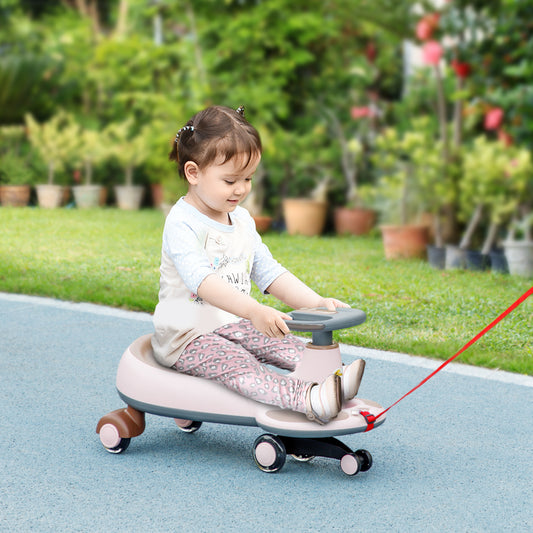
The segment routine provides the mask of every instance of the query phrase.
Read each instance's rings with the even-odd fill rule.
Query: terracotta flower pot
[[[427,226],[417,225],[407,225],[405,226],[381,226],[381,229],[386,259],[413,258],[417,257],[424,258],[426,254],[426,248],[429,242],[429,232]]]
[[[29,185],[4,185],[0,187],[0,201],[1,205],[5,206],[20,207],[27,206],[29,202],[31,189]]]
[[[160,208],[164,202],[164,189],[162,183],[150,183],[150,190],[152,198],[152,203],[155,208]]]
[[[266,232],[270,229],[272,221],[272,217],[264,215],[262,216],[253,216],[255,223],[257,231],[261,234]]]
[[[309,199],[296,198],[292,199],[287,199],[283,200],[283,212],[287,230],[290,235],[294,235],[298,234],[306,236],[311,236],[320,235],[324,229],[326,220],[327,210],[327,203]]]
[[[360,208],[337,208],[334,212],[334,218],[335,230],[337,234],[365,235],[373,228],[376,221],[376,212],[370,209]]]

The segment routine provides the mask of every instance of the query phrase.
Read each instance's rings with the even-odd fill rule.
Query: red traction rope
[[[370,431],[374,426],[375,421],[385,414],[393,407],[420,387],[471,346],[520,305],[530,296],[533,294],[533,287],[532,287],[527,291],[506,310],[468,342],[456,353],[425,378],[421,382],[395,402],[379,414],[374,416],[367,412],[362,412],[359,414],[363,415],[367,423],[367,429],[364,431]]]

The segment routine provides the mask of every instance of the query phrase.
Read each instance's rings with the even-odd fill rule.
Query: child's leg
[[[270,364],[279,368],[294,371],[305,347],[306,341],[293,335],[288,335],[282,339],[270,338],[255,329],[250,321],[244,319],[236,323],[230,323],[216,330],[215,333],[236,344],[241,345],[244,349],[252,354],[261,362],[265,364]],[[363,375],[365,363],[363,359],[358,359],[350,365],[342,367],[341,372],[343,395],[345,401],[350,400],[356,396]]]
[[[180,357],[175,366],[179,372],[216,381],[244,396],[260,402],[299,412],[306,413],[306,394],[311,384],[300,380],[286,377],[258,362],[255,356],[239,345],[214,333],[201,336],[190,343]],[[294,361],[296,352],[292,354]]]
[[[270,364],[279,368],[294,371],[297,364],[300,359],[307,342],[293,335],[288,335],[282,339],[272,338],[268,337],[255,329],[249,320],[241,320],[241,321],[223,326],[215,331],[215,333],[228,340],[243,347],[248,352],[254,355],[258,361],[266,364]]]

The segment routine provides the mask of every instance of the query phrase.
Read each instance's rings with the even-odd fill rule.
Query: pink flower
[[[415,32],[418,39],[425,41],[430,39],[437,28],[439,23],[440,17],[440,13],[430,13],[421,18],[417,24]]]
[[[503,110],[497,107],[491,109],[486,113],[484,121],[484,126],[486,130],[498,130],[503,122],[504,114]]]
[[[373,116],[373,112],[372,111],[369,107],[365,106],[366,107],[359,107],[355,106],[351,108],[351,116],[354,120],[358,120],[359,119]]]
[[[514,141],[513,137],[503,129],[499,129],[498,132],[498,140],[504,144],[504,146],[508,147],[512,145],[513,145]],[[514,160],[511,162],[512,166],[516,166],[517,162],[518,161]]]
[[[433,27],[427,19],[423,18],[417,23],[415,32],[418,39],[425,41],[431,38],[433,31]]]
[[[426,64],[433,65],[438,65],[441,59],[443,54],[443,50],[441,45],[436,41],[429,41],[424,44],[422,50],[422,54],[423,60]]]

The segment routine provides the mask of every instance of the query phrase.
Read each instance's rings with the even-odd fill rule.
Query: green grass
[[[368,316],[366,324],[337,333],[340,342],[443,359],[447,359],[531,287],[531,280],[513,276],[462,271],[435,271],[424,260],[385,261],[379,237],[332,237],[310,238],[271,233],[263,237],[276,258],[319,293],[338,298],[365,311]],[[157,302],[161,234],[164,221],[162,213],[152,210],[129,212],[107,209],[85,211],[72,209],[44,210],[32,208],[4,208],[0,209],[0,291],[48,296],[66,300],[92,302],[128,309],[152,312]],[[533,375],[531,333],[533,326],[531,297],[483,338],[458,358],[459,362]],[[273,299],[254,290],[253,295],[261,301],[285,309]]]

